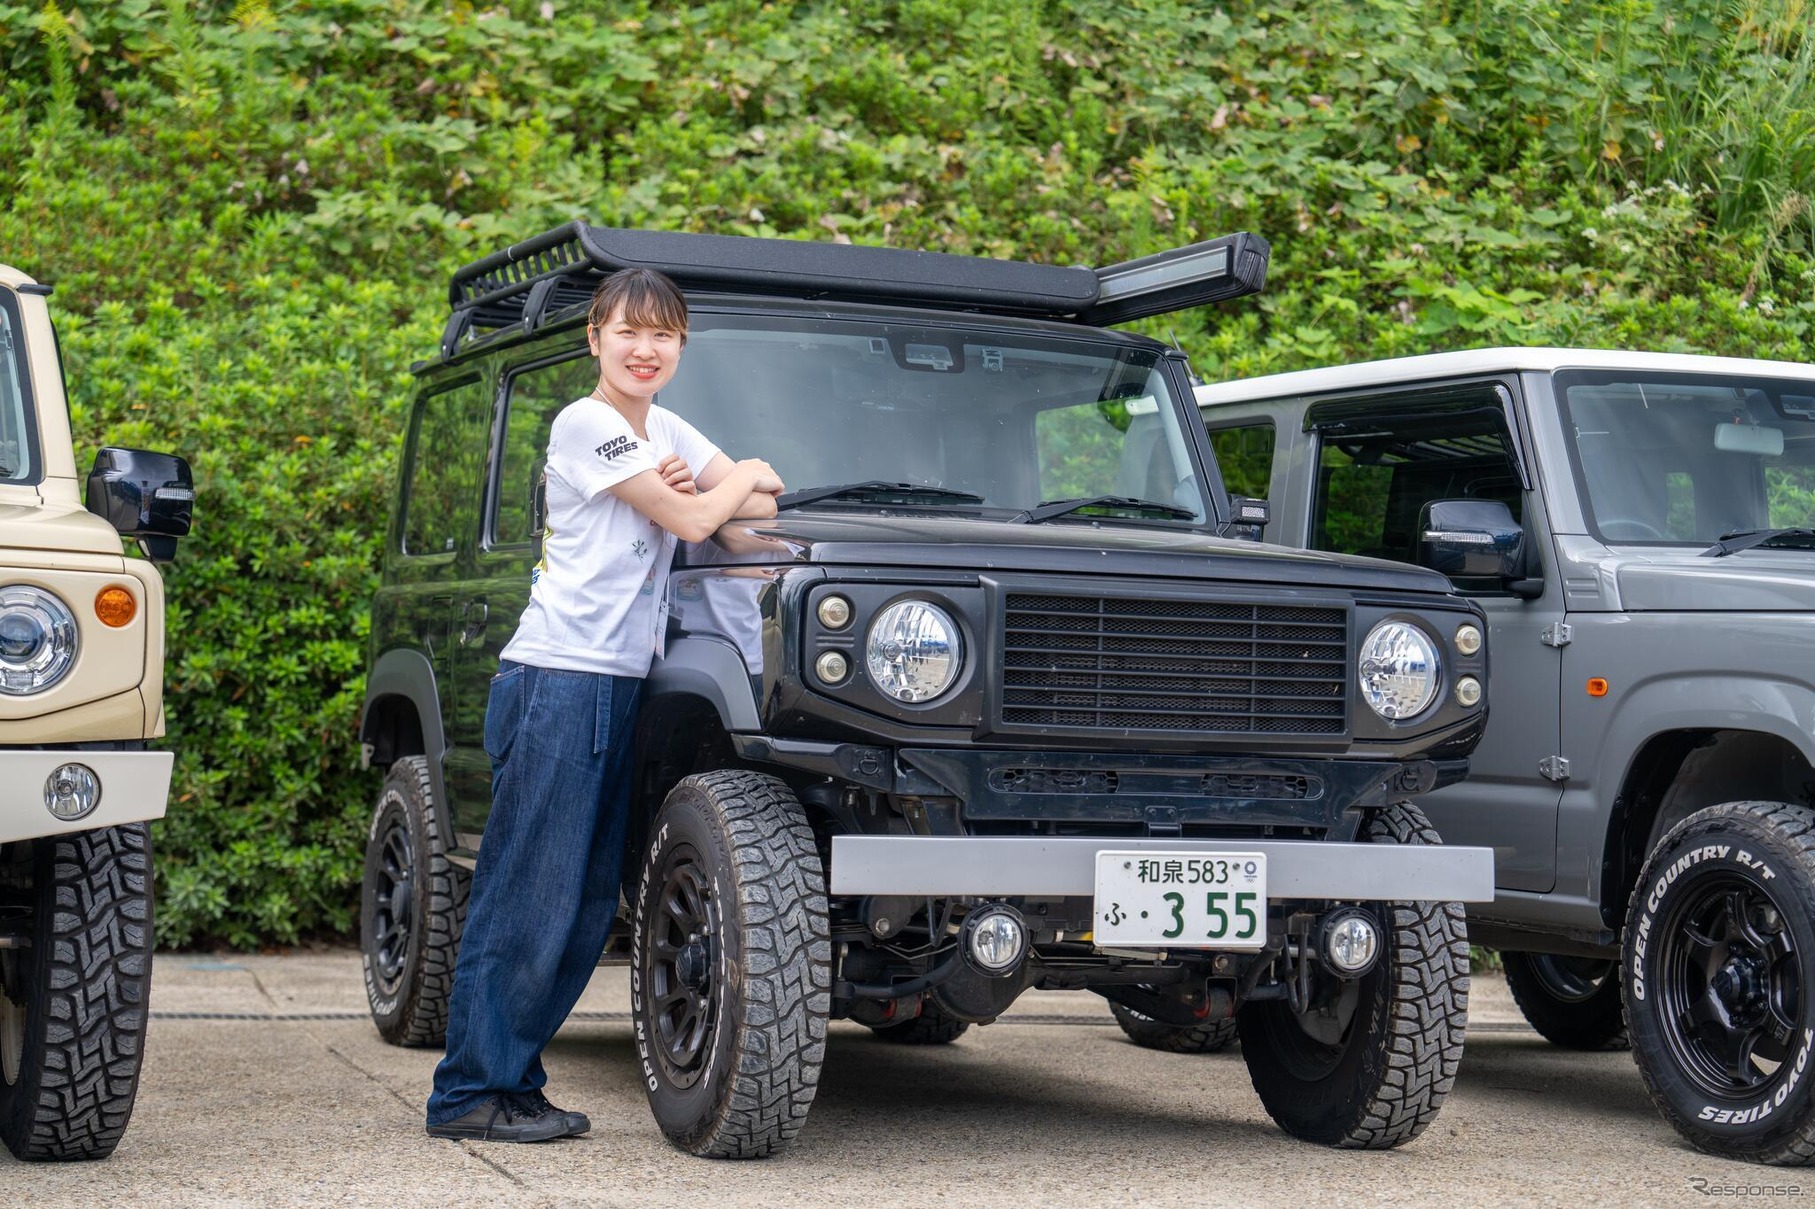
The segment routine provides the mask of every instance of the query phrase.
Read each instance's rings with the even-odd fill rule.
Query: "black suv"
[[[1222,486],[1181,353],[1104,325],[1253,293],[1265,279],[1267,243],[1245,233],[1098,270],[843,245],[603,229],[573,223],[458,271],[439,357],[423,364],[375,610],[362,743],[387,774],[370,832],[362,921],[367,989],[380,1032],[396,1044],[440,1044],[470,870],[491,800],[482,735],[488,680],[526,602],[541,529],[541,464],[553,416],[597,381],[583,320],[596,281],[624,265],[663,269],[688,292],[693,322],[683,366],[661,400],[736,457],[765,457],[792,488],[774,522],[735,522],[676,556],[665,648],[645,684],[619,952],[628,947],[637,1045],[654,1115],[674,1143],[698,1155],[763,1156],[797,1134],[814,1095],[829,1019],[850,1018],[890,1041],[937,1045],[996,1018],[1027,988],[1097,991],[1136,1043],[1176,1051],[1213,1050],[1238,1034],[1259,1097],[1287,1131],[1329,1145],[1387,1148],[1419,1134],[1452,1084],[1462,1045],[1469,968],[1461,903],[1492,897],[1491,850],[1444,847],[1408,798],[1460,777],[1485,721],[1484,615],[1430,570],[1257,545]]]

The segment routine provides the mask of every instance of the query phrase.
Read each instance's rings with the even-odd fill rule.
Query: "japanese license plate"
[[[1266,943],[1266,858],[1264,853],[1224,853],[1197,855],[1123,851],[1099,851],[1096,864],[1094,941],[1097,945],[1184,948],[1260,949]]]

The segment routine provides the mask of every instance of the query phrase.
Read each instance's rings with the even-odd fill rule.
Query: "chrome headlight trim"
[[[870,624],[865,641],[865,664],[872,684],[882,693],[902,703],[917,704],[936,699],[958,680],[963,664],[963,642],[958,624],[946,610],[926,600],[910,599],[897,602],[882,610]]]
[[[1440,678],[1439,644],[1420,628],[1405,621],[1387,620],[1372,627],[1362,645],[1356,668],[1362,698],[1377,716],[1390,721],[1404,721],[1425,712],[1437,698]]]
[[[27,584],[0,587],[0,695],[19,697],[43,692],[62,680],[73,667],[80,639],[74,613],[57,595]]]

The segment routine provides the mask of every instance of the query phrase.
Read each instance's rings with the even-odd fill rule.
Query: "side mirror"
[[[1231,495],[1231,519],[1225,529],[1226,536],[1258,542],[1264,540],[1264,529],[1270,519],[1270,508],[1268,500]]]
[[[169,562],[175,557],[176,539],[190,533],[194,498],[193,481],[187,461],[175,455],[107,446],[98,452],[86,484],[86,508],[105,519],[121,534],[135,538],[145,556],[155,562]]]
[[[1419,526],[1421,564],[1452,577],[1515,579],[1522,575],[1524,567],[1524,533],[1505,503],[1495,500],[1469,499],[1445,499],[1426,502],[1420,509]]]

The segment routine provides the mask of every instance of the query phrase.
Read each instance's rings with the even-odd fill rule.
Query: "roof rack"
[[[1042,318],[1102,326],[1255,293],[1264,283],[1270,250],[1266,240],[1244,232],[1099,269],[855,245],[598,227],[576,221],[485,257],[455,272],[450,287],[451,314],[441,344],[442,360],[452,359],[462,342],[486,331],[538,329],[547,316],[588,299],[602,277],[627,266],[660,269],[687,291],[946,308],[992,314]]]

